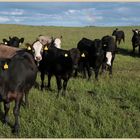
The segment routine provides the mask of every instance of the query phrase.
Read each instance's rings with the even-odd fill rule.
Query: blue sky
[[[123,26],[140,25],[140,2],[108,2],[0,2],[0,24],[20,24],[31,25],[60,26]]]

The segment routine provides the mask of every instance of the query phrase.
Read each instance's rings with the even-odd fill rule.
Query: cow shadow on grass
[[[137,51],[134,53],[131,51],[127,49],[118,47],[117,50],[117,54],[120,54],[125,56],[138,57],[140,58],[140,53],[139,55]]]

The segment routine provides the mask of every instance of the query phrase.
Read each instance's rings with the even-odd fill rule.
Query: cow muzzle
[[[74,69],[78,69],[78,65],[76,64],[74,65],[73,66]]]
[[[37,56],[36,55],[35,60],[39,62],[40,60],[41,62],[42,58],[41,56]]]

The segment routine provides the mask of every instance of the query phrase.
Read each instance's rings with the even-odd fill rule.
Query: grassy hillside
[[[107,72],[105,76],[99,75],[99,80],[100,81],[96,82],[93,73],[92,79],[89,81],[85,79],[77,78],[71,78],[68,84],[67,94],[66,97],[61,97],[57,100],[56,95],[57,92],[56,87],[55,78],[52,79],[52,87],[54,91],[46,91],[42,92],[37,89],[31,89],[29,96],[30,105],[29,110],[21,107],[20,120],[21,127],[20,132],[20,137],[32,138],[36,137],[57,138],[97,138],[101,137],[118,138],[122,137],[125,138],[140,138],[140,58],[129,55],[132,50],[131,42],[132,32],[132,28],[140,28],[140,27],[118,27],[124,31],[126,35],[126,42],[118,46],[124,50],[117,54],[114,62],[113,73],[113,78],[109,78],[108,74]],[[50,27],[40,26],[42,27],[32,26],[4,25],[0,25],[0,40],[12,36],[25,37],[25,43],[28,42],[32,43],[36,38],[40,34],[44,35],[48,35],[56,37],[62,35],[63,37],[62,44],[62,48],[66,49],[76,47],[77,43],[82,37],[86,37],[90,39],[100,38],[106,35],[112,35],[112,30],[116,27],[86,27],[82,28]],[[0,121],[0,137],[15,137],[11,132],[10,126],[6,126]],[[9,114],[11,124],[15,123],[14,122],[13,111],[11,107]],[[37,81],[40,83],[40,76],[38,75]],[[2,119],[2,113],[0,113],[0,120]],[[0,106],[3,112],[3,105]],[[13,107],[14,103],[10,106]],[[25,47],[23,43],[22,47]],[[46,81],[47,83],[47,76]]]

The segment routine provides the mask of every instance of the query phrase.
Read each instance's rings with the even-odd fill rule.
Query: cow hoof
[[[16,127],[15,126],[12,130],[12,133],[16,135],[17,137],[19,134],[19,129]]]
[[[58,100],[59,96],[59,95],[57,95],[56,97]]]
[[[41,88],[42,93],[44,90],[44,88]]]
[[[21,104],[24,108],[29,108],[29,103],[28,103],[24,101],[22,101]]]
[[[63,91],[62,96],[65,97],[66,95],[65,91],[64,93]]]
[[[3,123],[4,125],[8,125],[9,120],[10,119],[6,118],[4,120],[3,118]]]
[[[21,104],[23,107],[26,106],[25,102],[23,101],[22,100]]]
[[[112,78],[113,78],[112,74],[109,74],[109,77]]]
[[[8,122],[4,120],[3,121],[3,125],[8,125]]]
[[[97,82],[99,81],[98,78],[95,78]]]
[[[47,87],[44,88],[49,91],[53,91],[52,88],[47,86]]]

